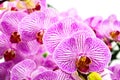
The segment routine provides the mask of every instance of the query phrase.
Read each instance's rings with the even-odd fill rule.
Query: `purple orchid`
[[[20,34],[23,39],[24,40],[29,41],[33,40],[37,40],[40,44],[43,44],[42,39],[44,32],[48,27],[56,21],[56,15],[58,14],[55,13],[56,11],[50,8],[48,8],[43,11],[45,12],[39,12],[41,11],[30,13],[32,14],[28,15],[23,19],[22,20],[20,23],[18,29],[19,27],[18,31],[19,29]]]
[[[11,60],[15,63],[16,63],[22,60],[23,59],[23,55],[22,57],[21,52],[18,51],[14,46],[14,44],[13,46],[9,40],[9,37],[6,35],[2,33],[0,36],[0,58],[4,57],[5,61],[7,61]]]
[[[46,31],[43,37],[43,42],[45,45],[47,49],[50,53],[53,53],[54,50],[60,42],[66,38],[70,37],[72,34],[80,30],[86,30],[94,36],[95,36],[94,32],[91,30],[93,29],[91,29],[85,24],[81,22],[77,22],[75,19],[71,18],[66,18],[53,25]]]
[[[38,45],[38,42],[34,40],[35,41],[31,41],[27,42],[23,39],[22,38],[20,34],[19,35],[18,26],[19,22],[23,19],[21,18],[24,18],[27,14],[23,12],[19,11],[14,11],[16,12],[12,11],[14,12],[7,12],[2,16],[1,23],[1,28],[3,33],[7,35],[6,37],[10,38],[6,40],[8,40],[8,42],[6,44],[9,42],[9,44],[10,42],[12,46],[14,44],[15,45],[14,48],[18,50],[20,52],[24,53],[25,54],[29,54],[27,53],[32,54],[36,54],[38,51],[40,47],[40,44],[39,46],[35,46]]]
[[[15,63],[23,59],[22,57],[23,55],[21,57],[21,52],[16,48],[16,44],[17,46],[21,44],[18,43],[21,43],[21,39],[22,40],[18,32],[18,24],[22,18],[26,16],[27,14],[23,12],[18,11],[16,12],[12,11],[14,12],[12,12],[9,11],[5,13],[2,17],[0,22],[1,26],[2,34],[0,35],[1,41],[0,39],[1,45],[0,43],[1,50],[0,55],[3,56],[4,54],[5,61],[12,60],[16,61],[15,62]]]
[[[100,36],[101,35],[103,38],[107,38],[115,41],[120,41],[120,23],[117,19],[115,15],[110,15],[112,16],[109,16],[106,20],[102,21],[100,25],[98,27],[97,25],[97,30],[96,30]]]
[[[18,32],[18,24],[22,19],[24,17],[27,15],[26,13],[18,11],[9,11],[5,13],[2,17],[0,23],[2,28],[2,32],[10,36],[13,34],[15,33],[13,32]]]
[[[53,54],[54,56],[55,61],[59,68],[68,73],[72,73],[77,70],[82,73],[86,73],[95,71],[98,72],[104,69],[108,64],[111,58],[111,54],[109,49],[102,40],[99,39],[90,34],[89,32],[85,31],[80,31],[75,34],[70,38],[66,39],[59,44],[55,50]]]

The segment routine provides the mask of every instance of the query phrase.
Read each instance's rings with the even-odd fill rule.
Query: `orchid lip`
[[[92,62],[90,58],[86,56],[81,56],[80,58],[76,60],[76,66],[78,70],[79,71],[84,73],[85,71],[85,73],[88,72],[89,68],[89,66]]]
[[[19,36],[18,32],[13,32],[11,36],[10,37],[10,42],[13,43],[19,43],[21,41],[20,34]]]
[[[9,49],[4,53],[4,57],[6,61],[7,61],[11,60],[15,58],[15,51],[11,49]]]
[[[36,34],[36,38],[39,43],[42,44],[43,44],[43,40],[44,30],[41,31]]]
[[[112,38],[116,40],[120,34],[120,31],[113,31],[109,33]]]

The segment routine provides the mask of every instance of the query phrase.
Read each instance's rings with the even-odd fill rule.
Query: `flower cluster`
[[[115,52],[112,46],[112,42],[116,42],[120,46],[120,23],[117,19],[115,15],[111,15],[106,19],[102,19],[102,17],[98,16],[91,17],[86,19],[87,20],[82,20],[80,16],[77,13],[75,9],[71,9],[65,12],[59,12],[55,9],[47,6],[46,0],[9,0],[6,7],[3,6],[4,3],[0,5],[2,11],[0,15],[0,59],[4,59],[4,61],[0,63],[0,80],[120,80],[120,76],[119,75],[120,71],[119,64],[114,66],[110,66],[111,58],[116,59],[116,55],[119,51]]]

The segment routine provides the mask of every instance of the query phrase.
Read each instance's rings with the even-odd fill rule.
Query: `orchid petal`
[[[26,59],[22,61],[15,65],[11,70],[11,78],[9,79],[14,80],[20,80],[28,78],[30,78],[30,75],[32,71],[36,68],[36,65],[34,61],[29,59]]]
[[[1,23],[2,28],[4,33],[9,35],[13,34],[11,33],[17,31],[18,27],[18,23],[22,20],[23,16],[24,18],[27,14],[26,13],[17,11],[18,12],[7,12],[2,16]],[[9,30],[9,31],[8,32],[8,30]]]
[[[86,49],[85,50],[86,56],[90,58],[92,61],[91,65],[90,63],[90,69],[89,67],[90,70],[88,71],[92,71],[90,72],[95,71],[99,71],[104,69],[104,66],[105,68],[108,64],[111,58],[111,54],[109,49],[103,41],[97,38],[87,38],[85,43],[85,47]]]
[[[42,73],[35,77],[33,80],[56,80],[57,78],[57,74],[55,72],[51,71],[46,71]]]

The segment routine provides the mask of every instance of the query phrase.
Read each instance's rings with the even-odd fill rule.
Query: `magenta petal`
[[[12,32],[17,31],[18,25],[18,24],[22,19],[22,18],[26,16],[26,13],[17,11],[16,12],[12,11],[14,12],[7,12],[3,15],[1,21],[2,19],[1,24],[4,34],[5,33],[9,35],[13,34],[12,33]]]
[[[45,48],[41,46],[43,45],[41,45],[36,41],[38,40],[34,40],[32,41],[28,41],[27,43],[30,50],[30,53],[33,55],[37,54],[38,52],[41,48],[43,49]]]
[[[102,70],[107,66],[110,61],[111,57],[111,53],[109,49],[103,41],[97,38],[90,38],[86,39],[85,45],[83,46],[85,46],[85,50],[86,56],[90,58],[92,61],[92,63],[90,65],[89,71],[92,71],[90,72],[94,71],[98,71]]]
[[[74,79],[73,79],[72,75],[65,72],[61,70],[58,70],[56,71],[57,75],[57,80],[76,80]]]
[[[58,67],[62,69],[64,71],[68,73],[71,73],[75,71],[76,69],[76,65],[75,64],[77,57],[77,52],[76,48],[77,50],[75,39],[73,38],[69,38],[71,39],[67,39],[63,41],[58,45],[53,54],[54,54],[54,58],[56,63],[57,63]]]
[[[85,45],[84,47],[85,43],[85,40],[90,37],[96,38],[94,37],[97,37],[93,34],[89,33],[89,32],[84,30],[83,32],[82,30],[77,32],[72,36],[74,38],[76,42],[76,45],[79,55],[82,53],[83,55],[85,51]]]
[[[59,14],[57,10],[53,8],[47,8],[42,12],[45,14],[44,27],[45,29],[49,29],[47,28],[52,27],[50,26],[58,21],[58,14]]]
[[[24,53],[30,53],[29,50],[30,52],[28,44],[26,43],[28,42],[19,42],[21,43],[17,44],[17,46],[16,46],[18,50]]]
[[[44,67],[42,66],[38,66],[40,67],[36,67],[38,68],[34,70],[31,75],[32,79],[33,79],[38,75],[48,70]]]
[[[13,34],[11,33],[17,31],[17,29],[11,26],[13,25],[5,21],[2,21],[1,23],[2,27],[2,31],[6,34],[9,35]],[[9,30],[9,31],[8,32],[8,30]]]
[[[102,20],[102,17],[100,16],[93,16],[95,17],[91,17],[85,20],[85,24],[86,23],[91,27],[95,29],[97,27],[98,27]]]
[[[29,59],[26,59],[22,61],[15,65],[11,70],[11,76],[10,80],[19,80],[26,79],[30,78],[31,71],[32,73],[33,71],[36,67],[36,65],[34,61]]]
[[[51,71],[46,71],[42,73],[35,77],[33,80],[57,80],[57,74],[55,72]]]
[[[12,68],[14,63],[11,61],[7,61],[9,62],[0,63],[0,80],[5,80],[9,80],[10,77],[8,76],[10,76],[9,71],[11,68],[11,66]],[[7,78],[8,78],[9,79],[7,79]]]
[[[66,38],[70,37],[72,34],[80,30],[86,30],[92,34],[95,35],[91,29],[86,25],[81,22],[82,23],[77,23],[74,19],[70,18],[67,18],[53,25],[52,26],[52,27],[48,29],[46,33],[44,34],[43,38],[43,42],[46,46],[46,47],[50,53],[53,53],[54,50],[59,43]]]

